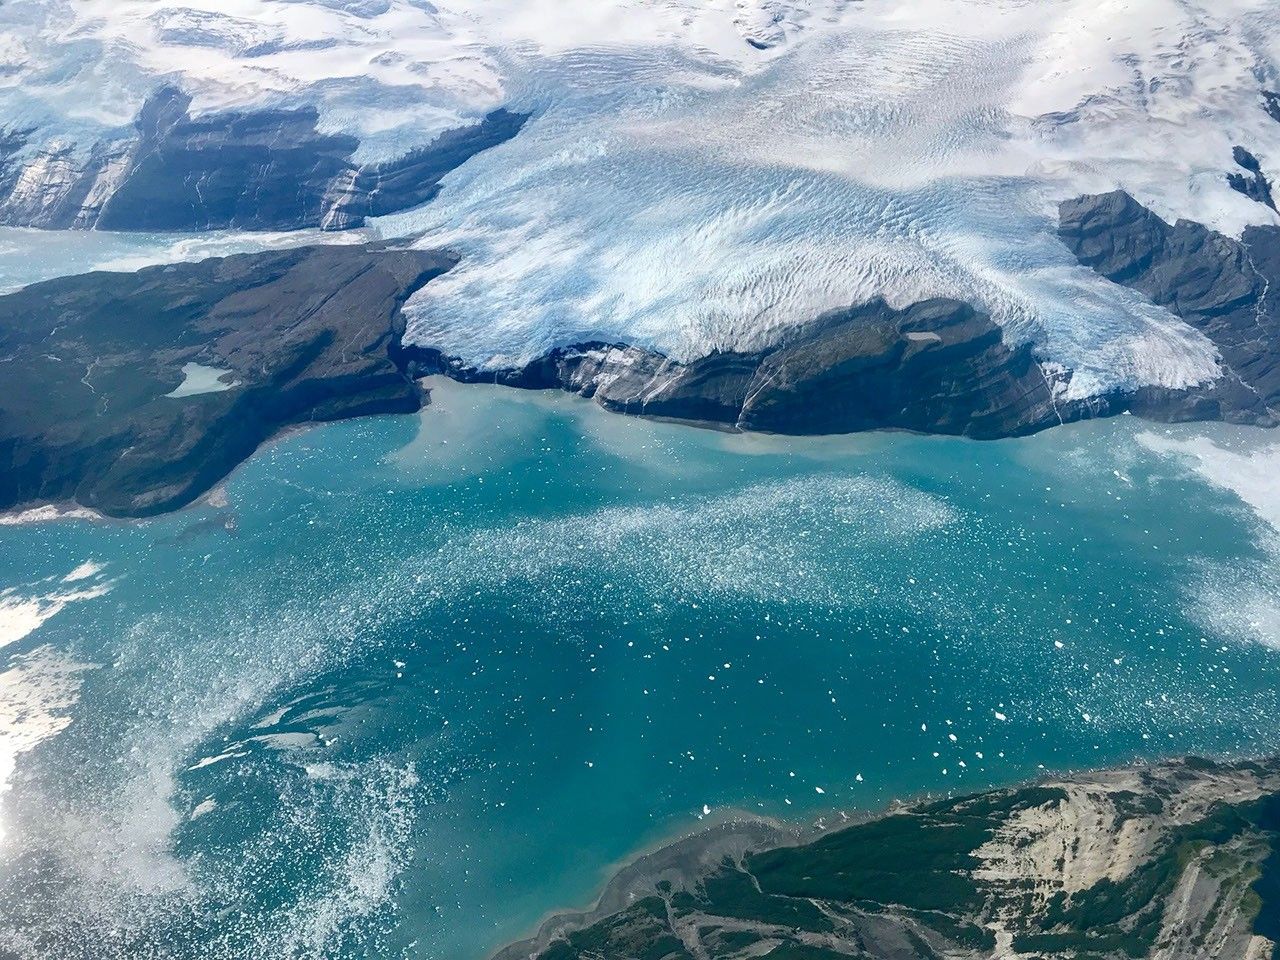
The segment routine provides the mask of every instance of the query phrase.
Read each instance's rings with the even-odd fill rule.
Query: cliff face
[[[798,960],[1058,957],[1262,960],[1271,956],[1280,882],[1280,771],[1274,764],[1226,766],[1188,761],[1151,768],[1113,771],[924,804],[798,843],[756,827],[743,828],[737,850],[722,829],[644,858],[617,879],[591,914],[553,918],[535,938],[502,950],[498,960],[695,960]]]
[[[1027,347],[1009,347],[996,323],[964,303],[942,299],[919,302],[898,311],[880,300],[832,313],[794,332],[774,348],[754,353],[718,352],[685,364],[627,345],[588,344],[559,349],[521,368],[479,371],[426,350],[409,348],[425,369],[466,381],[480,380],[536,389],[561,388],[582,394],[617,412],[685,420],[742,429],[792,434],[844,433],[885,427],[988,438],[1028,433],[1060,422],[1049,383]]]
[[[0,298],[0,365],[6,386],[0,399],[0,510],[36,502],[73,501],[112,516],[145,516],[181,507],[212,487],[263,442],[288,425],[375,413],[416,411],[422,403],[421,389],[398,366],[395,354],[403,328],[400,306],[415,290],[453,265],[452,256],[435,252],[340,246],[307,248],[149,268],[133,274],[95,273],[38,284]]]
[[[167,87],[150,98],[139,113],[131,139],[96,144],[86,153],[56,144],[33,146],[34,131],[12,131],[0,137],[0,224],[49,228],[93,228],[124,231],[287,230],[312,227],[334,230],[360,226],[366,218],[414,207],[433,198],[444,175],[475,155],[518,134],[528,116],[497,110],[475,125],[446,132],[433,143],[388,163],[361,166],[353,159],[360,142],[354,137],[317,131],[318,114],[311,108],[189,115],[190,97]]]

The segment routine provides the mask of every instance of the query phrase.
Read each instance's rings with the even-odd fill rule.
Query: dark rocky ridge
[[[41,502],[75,502],[111,516],[146,516],[182,507],[213,487],[262,443],[289,425],[369,414],[416,411],[424,400],[419,386],[403,373],[395,355],[403,329],[400,307],[414,291],[455,264],[453,256],[436,252],[338,246],[305,248],[147,268],[132,274],[94,273],[40,283],[0,298],[0,372],[5,388],[0,397],[0,510]],[[165,396],[179,387],[188,362],[228,371],[233,388],[183,397]]]
[[[612,411],[748,430],[793,434],[843,433],[886,428],[990,438],[1030,433],[1061,422],[1051,388],[1029,347],[1006,345],[1000,328],[989,317],[958,301],[935,298],[897,310],[880,300],[834,312],[798,329],[770,349],[752,353],[718,352],[684,364],[657,353],[630,346],[592,343],[556,349],[523,367],[493,370],[471,368],[430,348],[405,346],[420,372],[441,373],[464,382],[492,382],[529,389],[561,388],[592,398]]]
[[[533,938],[502,950],[495,960],[821,960],[981,960],[992,956],[1105,960],[1262,960],[1272,956],[1280,901],[1280,767],[1275,763],[1225,765],[1191,761],[1051,779],[1036,785],[920,804],[830,832],[812,831],[804,843],[789,830],[750,821],[722,826],[643,857],[618,875],[592,911],[551,918]]]
[[[164,88],[147,100],[137,118],[132,139],[97,144],[87,156],[78,156],[68,147],[26,150],[34,131],[0,132],[0,225],[52,228],[92,228],[126,231],[195,231],[236,228],[245,230],[344,229],[360,226],[366,219],[417,206],[435,197],[441,178],[478,153],[516,136],[528,116],[497,109],[474,125],[445,132],[431,144],[389,162],[361,166],[352,160],[360,143],[355,137],[319,132],[314,107],[189,115],[190,97],[173,88]]]
[[[1218,419],[1261,425],[1275,425],[1280,394],[1280,227],[1251,226],[1238,241],[1187,220],[1170,225],[1123,191],[1082,197],[1061,203],[1059,236],[1082,263],[1112,281],[1133,288],[1201,331],[1219,350],[1224,377],[1203,389],[1182,392],[1146,391],[1131,404],[1135,413],[1163,413],[1171,419]]]

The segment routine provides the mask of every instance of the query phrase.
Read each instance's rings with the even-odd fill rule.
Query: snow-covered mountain
[[[1122,188],[1169,221],[1183,216],[1235,236],[1250,224],[1280,223],[1255,184],[1280,170],[1280,127],[1266,94],[1280,87],[1280,4],[1274,0],[918,0],[332,0],[11,0],[0,8],[0,126],[8,130],[10,209],[40,210],[104,144],[131,144],[142,104],[164,85],[184,91],[195,119],[313,109],[317,137],[351,137],[353,169],[392,162],[501,108],[533,116],[518,136],[472,157],[447,176],[434,203],[375,221],[381,231],[459,250],[463,264],[411,303],[411,332],[481,364],[532,355],[552,345],[586,338],[623,339],[690,358],[720,346],[756,346],[827,309],[884,296],[895,306],[942,294],[988,309],[1014,341],[1032,341],[1074,397],[1145,382],[1183,387],[1218,375],[1214,344],[1162,308],[1082,268],[1056,238],[1056,204],[1073,196]]]

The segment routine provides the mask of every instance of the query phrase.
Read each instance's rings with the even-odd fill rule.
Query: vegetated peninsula
[[[495,960],[801,960],[977,958],[1161,958],[1165,960],[1262,960],[1273,956],[1280,933],[1280,766],[1273,762],[1223,765],[1190,759],[1161,765],[1053,778],[1035,785],[922,803],[801,841],[782,829],[756,823],[718,827],[642,858],[618,875],[592,912],[552,917],[535,937],[502,950]]]
[[[369,246],[319,246],[153,267],[133,273],[93,273],[40,283],[0,299],[0,368],[5,388],[0,396],[0,509],[44,502],[73,502],[110,516],[138,517],[161,513],[193,502],[280,430],[301,423],[420,409],[423,393],[398,367],[394,353],[404,326],[400,308],[412,293],[457,262],[450,254]]]

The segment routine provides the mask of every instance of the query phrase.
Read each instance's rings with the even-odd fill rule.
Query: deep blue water
[[[615,417],[575,398],[448,385],[422,417],[376,418],[321,427],[283,439],[247,463],[226,486],[226,502],[139,524],[74,520],[0,526],[0,722],[0,760],[16,764],[0,797],[0,944],[33,956],[478,958],[529,929],[549,909],[586,904],[613,867],[638,849],[738,810],[802,819],[930,792],[971,790],[1060,770],[1183,753],[1260,754],[1280,744],[1280,657],[1270,645],[1276,552],[1269,527],[1233,493],[1204,479],[1213,463],[1153,449],[1154,429],[1124,418],[996,444],[902,435],[787,440],[736,436]],[[1208,435],[1225,446],[1266,442],[1221,427],[1174,430],[1172,443]]]

